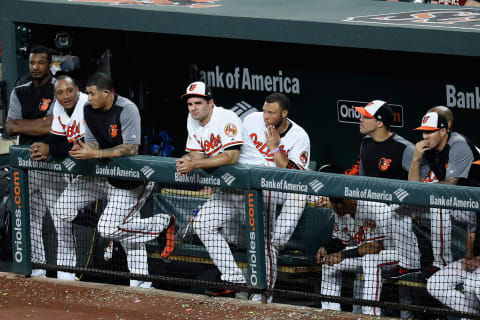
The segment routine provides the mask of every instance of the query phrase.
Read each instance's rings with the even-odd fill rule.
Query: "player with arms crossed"
[[[6,126],[7,133],[11,136],[19,134],[19,143],[29,145],[35,141],[42,141],[48,136],[52,123],[53,97],[55,79],[51,76],[52,57],[50,49],[40,46],[32,49],[29,58],[29,69],[32,80],[16,87],[12,90]],[[55,198],[41,192],[42,185],[50,179],[49,172],[30,170],[29,174],[30,214],[30,224],[32,263],[46,264],[42,232],[43,222],[47,207],[52,207]],[[46,269],[33,268],[31,276],[46,276]],[[65,185],[50,181],[52,188],[57,192],[61,192]]]
[[[54,86],[55,102],[53,106],[53,120],[50,134],[44,142],[34,142],[31,146],[31,157],[37,161],[41,161],[45,160],[51,156],[57,158],[64,158],[68,156],[68,152],[73,146],[73,141],[83,138],[85,131],[85,124],[83,118],[83,108],[88,99],[86,94],[80,92],[78,87],[73,79],[67,75],[58,76]],[[72,224],[59,219],[55,214],[54,208],[57,201],[68,182],[70,176],[53,172],[44,172],[50,178],[36,181],[39,190],[47,199],[47,206],[51,213],[57,234],[57,265],[68,266],[76,266],[76,257],[74,253],[72,256],[64,256],[64,248],[68,246],[73,247],[75,243]],[[57,271],[57,278],[65,280],[75,280],[75,273]]]
[[[78,176],[64,191],[55,208],[55,215],[64,220],[70,222],[75,218],[78,210],[98,199],[107,198],[107,204],[98,222],[99,234],[108,239],[119,241],[126,252],[128,267],[131,273],[141,275],[148,275],[147,253],[144,243],[163,235],[167,236],[167,243],[161,257],[167,257],[173,250],[174,217],[166,214],[159,214],[149,218],[140,218],[140,212],[155,183],[102,177]],[[77,141],[69,154],[77,160],[97,159],[108,159],[117,157],[137,155],[140,142],[140,117],[138,109],[133,102],[114,93],[112,79],[103,73],[95,73],[87,82],[88,99],[89,103],[84,107],[84,118],[86,123],[85,142]],[[151,283],[137,280],[130,280],[130,286],[151,287]],[[75,252],[71,252],[64,255],[72,256]]]

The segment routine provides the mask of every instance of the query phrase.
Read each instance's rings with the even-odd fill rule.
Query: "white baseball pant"
[[[30,199],[29,203],[30,209],[30,220],[31,248],[32,262],[44,264],[46,263],[45,256],[45,251],[42,233],[43,221],[47,208],[53,216],[53,209],[57,200],[67,184],[66,175],[57,173],[44,171],[32,170],[28,172],[29,193]]]
[[[153,189],[154,183],[150,182],[129,190],[116,188],[109,183],[106,178],[96,177],[78,176],[64,191],[56,204],[54,212],[57,219],[70,222],[76,217],[78,210],[99,199],[106,198],[107,204],[99,220],[97,227],[100,235],[108,239],[119,241],[126,252],[128,267],[131,273],[144,275],[148,274],[147,255],[144,243],[157,238],[170,222],[170,215],[160,214],[147,218],[140,218],[140,210]],[[75,265],[76,259],[74,241],[70,233],[59,233],[59,243],[64,243],[62,250],[58,250],[57,263],[61,265]]]
[[[244,228],[245,218],[245,208],[244,191],[226,191],[218,189],[214,192],[209,200],[207,200],[194,220],[194,226],[196,233],[206,248],[211,258],[221,273],[221,280],[234,283],[246,283],[245,277],[242,271],[236,263],[227,241],[237,243],[236,239],[241,233],[238,228]],[[277,252],[267,239],[270,234],[267,230],[272,230],[271,225],[274,218],[274,204],[270,204],[270,210],[265,210],[268,206],[268,191],[263,191],[264,205],[265,254],[266,261],[267,281],[269,286],[273,286],[276,280],[277,270],[276,262],[277,260]],[[241,225],[235,225],[234,221],[242,221]]]
[[[276,219],[273,234],[273,244],[280,252],[283,248],[290,239],[296,228],[300,219],[301,219],[307,200],[307,195],[302,194],[271,192],[273,196],[278,196],[282,203],[282,208],[280,213]]]
[[[462,259],[449,264],[444,268],[435,273],[433,276],[428,279],[427,286],[428,292],[435,298],[445,305],[457,311],[463,312],[476,313],[480,313],[480,268],[478,268],[472,272],[465,271],[462,267]],[[462,282],[464,286],[464,291],[462,292],[456,289],[456,286]]]
[[[472,211],[468,211],[436,208],[430,208],[431,222],[432,247],[434,259],[433,265],[437,267],[442,268],[453,262],[453,259],[451,247],[452,235],[452,218],[459,222],[470,224],[474,221],[476,221],[476,212]]]
[[[418,210],[413,207],[397,205],[398,204],[391,204],[392,212],[392,235],[388,235],[394,240],[395,250],[397,251],[399,258],[399,265],[405,268],[412,269],[417,269],[421,268],[420,261],[421,254],[419,249],[418,240],[413,230],[412,217]]]
[[[379,301],[382,288],[382,281],[381,270],[395,266],[398,262],[398,254],[393,250],[383,250],[378,254],[369,254],[356,258],[348,258],[337,264],[330,266],[326,264],[322,265],[322,273],[321,294],[331,296],[340,296],[341,292],[342,278],[342,271],[349,271],[363,274],[364,278],[363,289],[359,298],[367,300]],[[381,309],[377,307],[365,306],[361,306],[362,313],[372,315],[381,315]],[[341,311],[340,303],[329,302],[322,301],[322,308],[325,309]]]

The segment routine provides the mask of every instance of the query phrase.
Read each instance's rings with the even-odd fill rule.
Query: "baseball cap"
[[[200,96],[208,98],[212,98],[213,96],[212,92],[208,85],[201,81],[191,83],[188,87],[187,86],[186,93],[181,96],[181,99],[183,99],[190,96]]]
[[[427,112],[422,119],[421,126],[414,129],[414,130],[429,131],[435,131],[444,128],[448,129],[448,122],[446,118],[442,115],[436,112]]]
[[[364,107],[355,107],[356,110],[362,115],[367,118],[374,119],[381,121],[388,126],[394,123],[394,114],[392,109],[387,102],[380,100],[373,100]]]

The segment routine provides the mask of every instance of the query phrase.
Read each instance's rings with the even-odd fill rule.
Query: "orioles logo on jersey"
[[[47,99],[43,98],[42,99],[39,104],[39,110],[43,112],[48,110],[50,104],[52,100],[51,99]]]
[[[237,135],[238,130],[235,124],[230,123],[226,125],[224,129],[225,134],[229,137],[233,137]]]
[[[204,140],[202,146],[204,151],[208,153],[211,149],[216,149],[219,145],[220,147],[222,143],[220,135],[218,135],[215,137],[216,136],[212,133],[210,136],[210,140]]]
[[[258,139],[257,133],[254,133],[250,134],[252,141],[258,151],[267,158],[268,161],[274,161],[270,159],[274,156],[267,147],[266,143],[263,142]],[[283,155],[288,158],[288,151],[285,150],[285,146],[281,144],[278,148]],[[308,158],[308,152],[307,154],[307,160]]]
[[[392,161],[391,159],[381,158],[379,161],[378,166],[381,171],[387,171],[390,166]]]
[[[118,128],[117,124],[112,124],[111,126],[110,124],[109,131],[109,135],[113,138],[117,137],[118,133]]]
[[[363,226],[364,230],[369,230],[367,231],[373,232],[376,228],[376,224],[375,220],[369,219],[367,220],[365,220]]]
[[[67,126],[66,133],[68,138],[70,138],[80,134],[80,123],[78,123],[74,120],[71,126]]]
[[[356,244],[360,244],[364,242],[366,240],[365,231],[363,226],[360,226],[357,233],[354,234],[353,240],[354,240]]]

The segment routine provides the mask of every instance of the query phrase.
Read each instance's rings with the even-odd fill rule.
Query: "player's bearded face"
[[[442,140],[443,140],[447,133],[446,129],[439,129],[441,130],[431,131],[424,131],[423,133],[423,137],[428,143],[428,148],[430,149],[434,149],[438,148],[441,144]]]
[[[51,63],[48,59],[48,58],[47,54],[43,53],[37,53],[35,54],[30,54],[29,61],[29,67],[30,73],[33,79],[36,80],[42,80],[46,78],[49,74]]]
[[[190,97],[187,101],[188,110],[193,119],[198,120],[203,126],[210,120],[213,104],[213,100],[208,101],[201,97]]]
[[[263,107],[263,116],[265,124],[267,127],[271,125],[272,125],[277,128],[279,128],[286,120],[286,116],[284,116],[284,112],[283,111],[277,102],[271,103],[265,102],[265,103]]]

